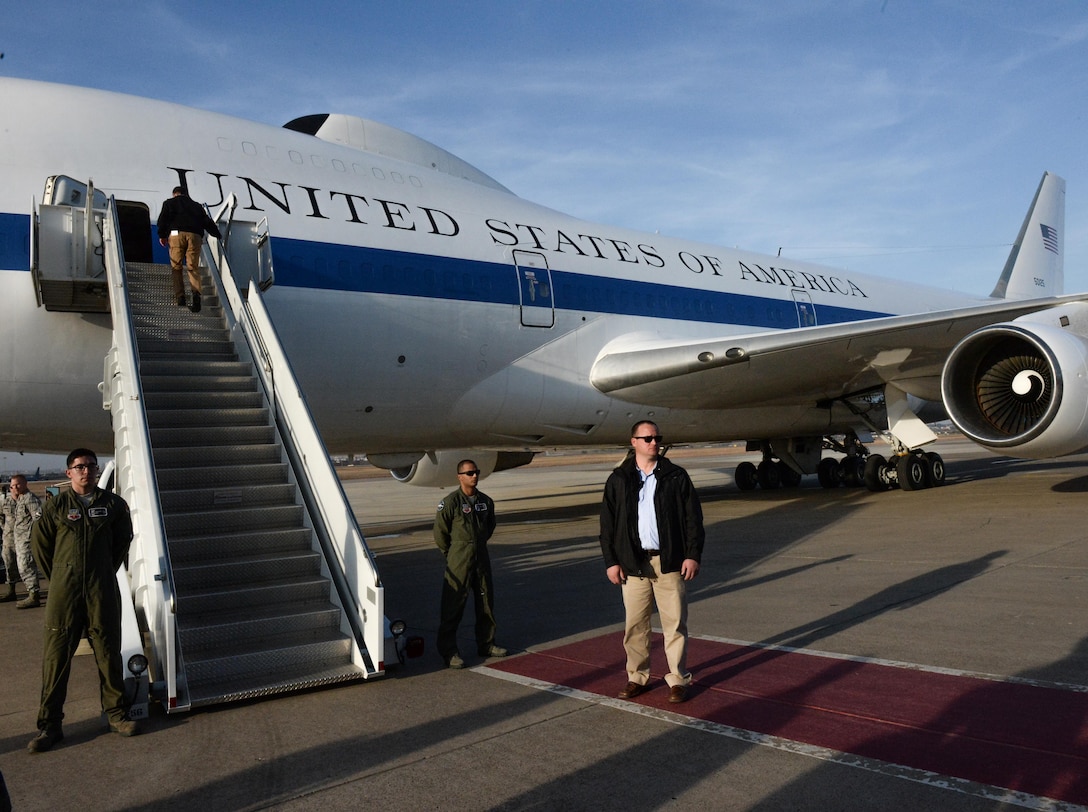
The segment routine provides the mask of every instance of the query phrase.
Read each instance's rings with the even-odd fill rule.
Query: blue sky
[[[1067,179],[1066,290],[1088,290],[1088,117],[1088,7],[1080,2],[934,2],[891,0],[749,2],[654,1],[382,2],[166,2],[139,0],[92,3],[40,1],[6,4],[0,12],[0,74],[79,84],[163,99],[279,125],[302,114],[339,112],[371,118],[411,131],[465,158],[525,198],[595,221],[805,259],[984,294],[991,291],[1044,169]]]

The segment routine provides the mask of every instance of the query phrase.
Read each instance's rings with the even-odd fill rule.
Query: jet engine
[[[967,336],[951,352],[945,364],[941,384],[943,399],[952,422],[970,439],[991,450],[1026,458],[1047,458],[1073,453],[1088,447],[1088,339],[1069,328],[1071,317],[1047,310],[1046,323],[1042,323],[1038,314],[1008,323],[987,326]],[[1079,323],[1085,318],[1079,310],[1069,310]]]
[[[481,473],[481,480],[496,471],[506,470],[529,464],[535,455],[532,451],[524,451],[441,450],[427,452],[414,463],[408,466],[391,468],[390,473],[398,482],[425,487],[451,487],[457,484],[457,463],[464,459],[473,459]]]

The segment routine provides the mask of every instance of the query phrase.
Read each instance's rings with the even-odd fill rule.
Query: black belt
[[[660,551],[656,549],[651,549],[643,548],[643,552],[649,557],[657,557]]]

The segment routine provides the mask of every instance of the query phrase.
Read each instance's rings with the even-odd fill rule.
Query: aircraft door
[[[792,294],[795,303],[797,314],[799,327],[808,327],[817,325],[817,321],[816,312],[810,296],[808,292],[803,290],[793,289]]]
[[[149,208],[143,203],[117,199],[116,204],[123,251],[126,262],[153,263],[152,227]]]
[[[520,304],[520,319],[523,326],[551,328],[554,324],[554,307],[552,281],[546,257],[541,253],[518,250],[514,250],[512,256],[518,277]]]

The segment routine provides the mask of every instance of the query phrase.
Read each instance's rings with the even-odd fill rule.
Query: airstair
[[[267,230],[252,223],[232,223],[233,199],[219,213],[223,242],[210,238],[204,252],[203,307],[199,315],[175,304],[168,265],[124,261],[115,203],[111,198],[102,209],[94,193],[87,195],[85,219],[101,230],[85,237],[104,267],[92,286],[73,284],[76,292],[105,289],[113,317],[113,345],[104,365],[103,404],[111,413],[115,434],[115,487],[132,509],[135,534],[126,574],[154,680],[153,689],[169,712],[382,675],[388,655],[398,657],[397,641],[390,638],[381,581],[261,300],[258,281],[270,278]],[[227,242],[246,277],[243,288],[234,281]],[[50,279],[47,268],[36,271],[35,278]],[[64,309],[71,310],[76,296],[68,295]]]

